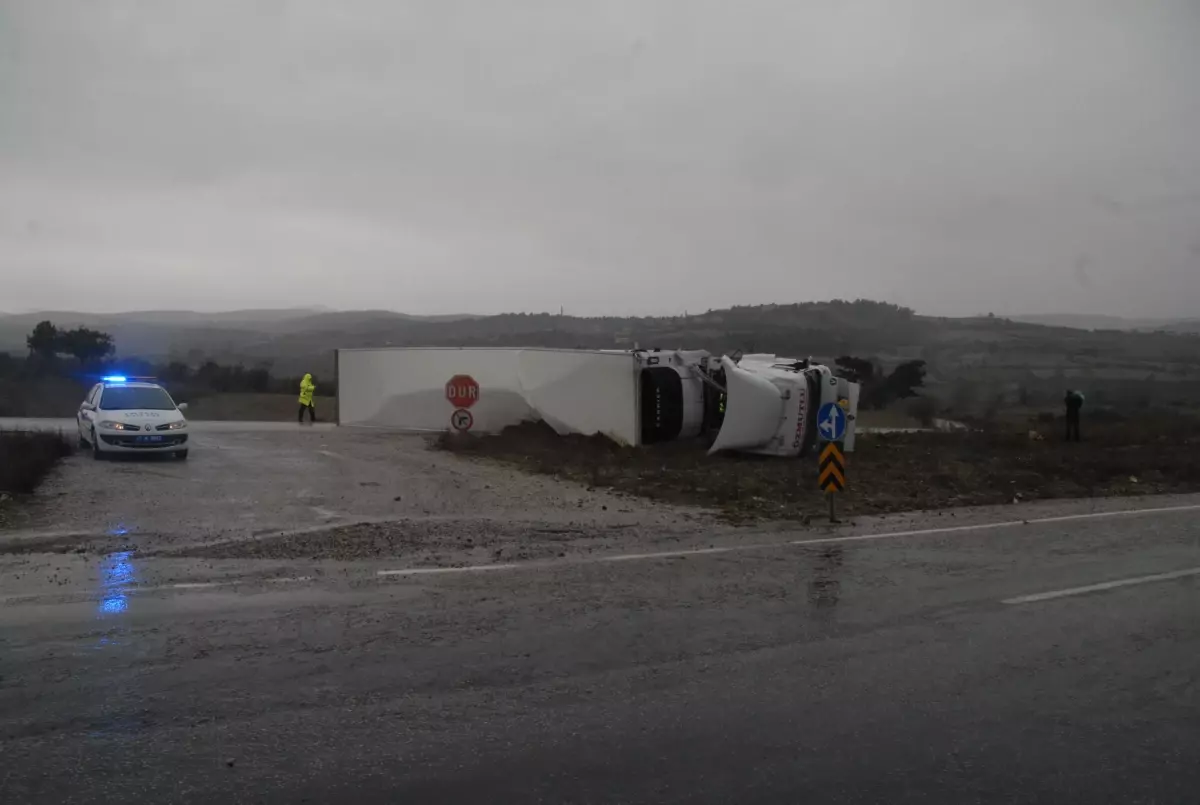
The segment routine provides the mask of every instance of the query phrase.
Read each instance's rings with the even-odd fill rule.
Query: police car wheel
[[[185,449],[174,452],[174,457],[178,460],[186,460],[188,457],[189,451]]]
[[[91,439],[92,455],[94,460],[99,461],[104,460],[105,456],[99,447],[99,440],[93,428]]]

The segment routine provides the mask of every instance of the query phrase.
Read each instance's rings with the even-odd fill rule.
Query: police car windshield
[[[106,387],[103,392],[99,406],[103,410],[127,410],[138,409],[161,410],[173,410],[177,408],[166,391],[157,387]]]

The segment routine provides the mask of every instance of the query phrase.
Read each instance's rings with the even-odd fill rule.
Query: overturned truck
[[[818,441],[818,413],[825,404],[836,404],[844,410],[846,425],[843,439],[847,450],[853,450],[859,391],[858,385],[833,375],[828,367],[803,360],[760,354],[715,357],[706,352],[664,351],[633,352],[642,364],[640,392],[642,444],[707,435],[712,439],[709,452],[734,451],[785,457],[805,456]]]
[[[859,386],[833,374],[828,367],[804,360],[757,354],[716,356],[700,350],[583,350],[480,348],[338,349],[339,424],[420,432],[455,431],[492,434],[522,422],[543,420],[558,433],[602,434],[622,444],[637,446],[676,440],[706,439],[711,453],[730,451],[785,457],[806,456],[818,441],[820,408],[832,403],[843,411],[845,449],[853,450]]]

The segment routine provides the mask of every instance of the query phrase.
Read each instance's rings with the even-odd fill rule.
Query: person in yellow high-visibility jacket
[[[298,421],[302,424],[304,419],[305,412],[308,412],[310,419],[310,423],[315,423],[315,409],[313,403],[313,398],[315,387],[311,373],[306,373],[303,377],[300,385]]]

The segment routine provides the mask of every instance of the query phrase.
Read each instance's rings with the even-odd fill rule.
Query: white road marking
[[[924,529],[745,544],[602,556],[556,562],[535,562],[436,568],[424,568],[377,571],[378,576],[404,576],[438,574],[469,573],[496,570],[539,569],[588,564],[628,562],[678,558],[815,545],[847,543],[960,533],[1025,526],[1132,516],[1186,512],[1200,510],[1200,503],[1177,506],[1097,512]]]
[[[1200,567],[1146,576],[1130,578],[1105,582],[1084,586],[1021,596],[1004,600],[1002,604],[1015,605],[1033,603],[1080,595],[1138,585],[1172,580],[1196,576],[1200,576]]]
[[[175,590],[184,591],[199,590],[235,586],[248,586],[260,581],[270,584],[282,584],[307,583],[317,581],[315,576],[299,576],[262,579],[242,578],[209,582],[183,582],[144,586],[124,587],[105,591],[105,596],[115,592],[126,594],[141,594]],[[100,601],[94,589],[88,588],[62,591],[54,593],[33,593],[6,595],[0,595],[0,604],[30,603],[45,600],[56,600],[66,596],[78,596],[85,601]]]
[[[281,577],[261,579],[256,579],[252,577],[244,578],[237,578],[220,581],[206,582],[185,582],[154,586],[131,588],[131,591],[142,592],[150,592],[165,589],[203,589],[217,587],[253,584],[258,581],[273,584],[307,583],[316,580],[311,576],[301,576],[297,577]]]
[[[516,569],[536,564],[534,563],[521,564],[511,563],[506,564],[478,565],[455,567],[435,567],[383,570],[377,571],[377,575],[382,577],[397,576],[438,575],[445,574],[483,572]]]
[[[382,570],[375,572],[378,577],[430,576],[528,569],[550,569],[590,564],[644,561],[827,544],[847,543],[973,532],[987,530],[1112,518],[1199,511],[1200,503],[1175,506],[1118,510],[912,530],[756,543],[590,557],[557,561],[538,561],[452,567],[430,567]],[[1027,603],[1138,584],[1200,575],[1200,568],[1118,581],[1004,600],[1006,604]],[[161,589],[196,590],[229,585],[254,583],[253,578],[214,582],[186,582],[154,587],[131,588],[129,592],[148,592]],[[266,579],[261,581],[276,584],[316,582],[315,577],[301,576]],[[330,527],[323,525],[257,536],[309,533]],[[20,536],[72,535],[85,535],[78,532],[26,532]],[[0,596],[4,602],[27,598],[27,596]],[[395,518],[373,518],[361,522],[385,522]]]
[[[57,539],[68,539],[98,538],[118,536],[101,531],[38,530],[37,530],[12,530],[8,531],[0,531],[0,537],[14,542],[24,540],[31,541]]]
[[[784,542],[740,544],[736,545],[691,549],[686,549],[595,557],[584,561],[589,562],[608,563],[637,561],[717,554],[784,547],[805,543],[801,541],[788,541]]]
[[[1173,513],[1200,510],[1200,503],[1179,506],[1097,512],[966,525],[904,531],[791,541],[788,545],[801,545],[889,539],[913,536],[923,536],[1025,526],[1139,515]]]

